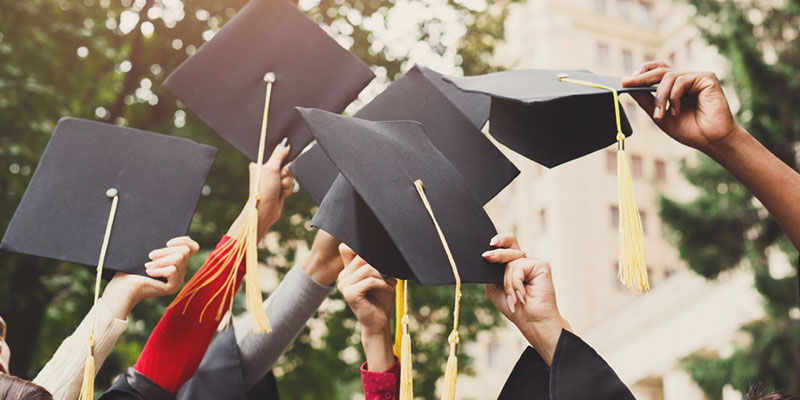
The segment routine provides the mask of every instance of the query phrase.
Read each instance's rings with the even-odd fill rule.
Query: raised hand
[[[158,297],[177,293],[183,284],[189,259],[199,250],[199,245],[189,237],[177,237],[167,242],[166,247],[154,250],[149,255],[151,261],[145,264],[146,272],[150,278],[121,272],[116,273],[103,292],[103,299],[114,317],[125,320],[133,307],[146,298]],[[152,278],[164,278],[166,282],[156,279]]]
[[[341,244],[339,248],[345,267],[339,275],[338,287],[362,327],[362,342],[366,355],[368,371],[384,371],[391,367],[395,361],[392,351],[392,341],[390,331],[390,323],[395,297],[394,293],[396,282],[393,278],[385,279],[378,271],[357,255],[346,244]]]
[[[623,79],[622,84],[627,87],[659,84],[655,96],[649,93],[630,93],[640,106],[648,113],[662,130],[679,142],[705,152],[713,151],[713,147],[723,141],[741,128],[735,121],[718,79],[713,72],[681,72],[673,70],[669,65],[659,60],[647,63],[631,77]]]
[[[504,284],[487,284],[486,289],[487,295],[497,309],[516,325],[534,348],[549,365],[551,361],[562,329],[570,329],[569,325],[562,317],[557,306],[550,265],[545,261],[526,257],[525,253],[521,251],[514,234],[499,234],[489,243],[499,248],[483,253],[484,258],[494,263],[505,263]]]

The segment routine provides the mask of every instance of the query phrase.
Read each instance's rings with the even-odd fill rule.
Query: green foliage
[[[800,321],[790,317],[790,310],[797,307],[798,298],[796,277],[775,278],[770,274],[766,251],[775,248],[785,251],[792,261],[797,260],[797,251],[791,247],[777,223],[743,186],[721,167],[706,157],[701,157],[695,165],[684,168],[684,175],[700,192],[692,202],[684,203],[665,198],[661,200],[661,218],[671,226],[682,257],[695,272],[707,278],[714,278],[724,271],[744,265],[753,270],[756,290],[764,296],[767,317],[746,327],[745,331],[752,343],[748,346],[737,348],[731,356],[696,355],[687,359],[686,368],[710,399],[720,398],[723,386],[729,384],[744,395],[751,384],[761,382],[768,388],[791,393],[800,393],[800,385],[796,375],[800,368]],[[800,97],[800,34],[800,2],[793,0],[780,3],[762,1],[738,2],[711,0],[688,0],[697,10],[696,20],[706,40],[730,60],[730,77],[726,82],[734,87],[741,104],[736,118],[756,138],[793,169],[798,170],[798,141],[800,137],[800,115],[795,111]]]
[[[0,157],[0,229],[5,229],[28,183],[58,118],[65,116],[88,118],[189,138],[221,149],[189,231],[204,249],[211,249],[241,208],[247,196],[246,159],[218,137],[159,84],[166,76],[243,6],[246,0],[80,0],[0,0]],[[0,312],[9,324],[8,341],[14,352],[10,369],[17,375],[31,379],[90,308],[93,274],[87,269],[64,263],[2,252],[0,256]],[[346,398],[359,389],[358,365],[362,358],[355,320],[337,293],[312,320],[276,368],[285,398]],[[386,29],[394,1],[301,0],[300,7],[334,37],[373,68],[383,86],[408,66],[409,49],[397,49],[394,42],[379,39],[379,30]],[[503,39],[503,22],[509,0],[470,7],[457,0],[442,2],[422,0],[412,2],[428,10],[445,5],[464,30],[454,48],[443,45],[443,35],[453,24],[437,12],[418,15],[412,38],[440,57],[450,57],[470,74],[492,70],[489,59],[498,41]],[[412,286],[413,320],[417,393],[430,397],[447,357],[446,337],[451,323],[452,289]],[[315,208],[309,197],[301,191],[288,200],[281,218],[271,231],[278,244],[260,257],[283,273],[294,263],[298,248],[309,246],[314,234],[307,224]],[[151,299],[140,304],[133,312],[128,329],[98,375],[97,387],[107,386],[114,375],[133,363],[170,299]],[[461,316],[463,341],[473,338],[478,331],[496,325],[499,317],[479,287],[466,287]],[[189,270],[196,271],[204,257],[197,256]],[[469,372],[469,360],[461,356],[460,368]]]

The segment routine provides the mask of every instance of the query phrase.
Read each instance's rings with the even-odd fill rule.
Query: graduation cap
[[[94,303],[98,300],[102,276],[110,277],[117,271],[146,276],[144,265],[151,250],[162,246],[171,238],[186,234],[208,173],[217,153],[215,148],[180,138],[165,136],[140,130],[73,118],[64,118],[59,121],[28,187],[5,233],[0,249],[96,267],[97,274],[94,289]],[[95,373],[94,356],[94,325],[89,340],[90,351],[86,363],[81,398],[92,399]]]
[[[303,14],[294,3],[284,0],[251,0],[205,44],[165,79],[164,85],[214,130],[253,161],[259,159],[259,154],[269,154],[285,136],[293,148],[288,160],[292,159],[303,150],[313,138],[292,108],[296,106],[313,107],[340,113],[374,77],[368,66],[343,48],[317,25]],[[269,130],[265,146],[259,146],[259,127],[264,125],[269,116]],[[269,86],[266,82],[274,82],[274,95],[272,101],[265,101],[265,92]]]
[[[454,328],[449,339],[451,350],[445,377],[445,393],[454,392],[458,317],[461,282],[497,283],[502,281],[503,271],[482,258],[481,253],[489,248],[487,241],[496,231],[491,221],[459,172],[431,142],[422,124],[414,121],[370,121],[352,117],[345,117],[313,109],[298,109],[323,150],[341,173],[312,220],[312,225],[327,231],[347,244],[385,275],[406,279],[412,278],[427,285],[456,284],[456,295]],[[355,219],[339,220],[348,212],[355,212]],[[401,377],[410,369],[401,365]],[[411,357],[401,358],[401,364],[409,362]],[[343,233],[356,235],[347,238]]]
[[[630,288],[636,286],[639,291],[649,291],[641,222],[633,191],[629,168],[624,152],[624,141],[633,131],[618,100],[619,93],[628,92],[655,91],[655,86],[637,87],[622,87],[620,78],[602,76],[583,70],[513,70],[472,77],[447,77],[446,79],[465,91],[483,93],[492,96],[490,119],[490,132],[497,140],[516,152],[548,167],[553,167],[580,157],[618,142],[618,173],[620,212],[620,280]]]
[[[135,129],[75,118],[63,118],[58,123],[27,189],[8,226],[0,246],[3,250],[96,267],[107,227],[112,199],[117,196],[119,202],[104,262],[105,277],[109,278],[117,271],[146,276],[144,264],[149,261],[148,255],[154,248],[163,247],[167,240],[187,232],[209,170],[216,157],[216,149],[181,138],[166,136]]]
[[[443,80],[441,74],[428,68],[414,66],[404,75],[391,84],[388,88],[355,114],[359,118],[374,121],[411,120],[422,123],[431,141],[462,175],[481,204],[485,204],[512,181],[519,173],[518,169],[502,154],[480,130],[488,118],[489,96],[463,92]],[[315,146],[295,160],[290,167],[295,178],[317,204],[321,204],[339,172],[319,146]]]

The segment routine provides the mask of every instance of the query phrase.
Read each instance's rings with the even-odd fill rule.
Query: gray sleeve
[[[312,279],[299,264],[290,270],[276,289],[263,304],[272,328],[272,332],[267,334],[252,334],[253,316],[248,314],[234,323],[237,342],[241,355],[245,386],[249,389],[263,378],[298,335],[308,320],[332,291],[334,287],[325,286]]]

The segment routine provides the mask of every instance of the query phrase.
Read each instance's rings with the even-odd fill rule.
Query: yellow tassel
[[[271,328],[262,304],[263,300],[262,294],[258,282],[257,236],[258,220],[257,210],[254,207],[248,215],[246,233],[246,269],[245,284],[246,306],[247,310],[253,315],[253,327],[252,329],[254,333],[267,333],[271,332]]]
[[[636,286],[639,292],[650,291],[646,263],[646,256],[644,244],[644,236],[642,224],[633,189],[631,176],[624,150],[624,139],[619,141],[618,162],[619,208],[619,227],[620,231],[619,250],[619,267],[618,278],[630,289]]]
[[[186,300],[183,311],[185,312],[194,295],[205,286],[219,277],[224,272],[215,266],[231,264],[237,266],[245,261],[245,291],[246,309],[253,315],[253,333],[271,333],[271,326],[264,310],[262,293],[258,284],[258,256],[257,252],[258,240],[258,218],[257,203],[259,199],[259,185],[265,147],[265,143],[272,86],[276,78],[274,73],[268,73],[263,76],[266,83],[265,101],[259,145],[256,177],[253,181],[255,187],[250,188],[252,193],[248,205],[249,209],[243,224],[233,236],[231,240],[210,254],[208,260],[197,274],[194,275],[169,306],[171,308]],[[236,271],[235,267],[229,270],[225,283],[211,298],[200,313],[199,319],[201,323],[206,309],[220,294],[223,299],[230,299],[227,305],[222,302],[216,313],[217,322],[226,314],[225,328],[229,324],[230,320],[229,314],[233,306]],[[217,257],[218,253],[229,252],[224,258]],[[217,271],[212,273],[208,271]]]
[[[458,341],[458,336],[456,331],[451,333],[449,340],[450,344],[450,351],[445,370],[443,389],[442,400],[455,400],[457,374],[457,363],[458,365],[456,348]]]
[[[618,155],[617,163],[618,173],[619,205],[619,264],[618,279],[630,289],[636,286],[639,292],[650,291],[646,263],[646,256],[644,242],[644,235],[639,212],[634,193],[630,171],[624,149],[625,136],[621,127],[621,116],[617,89],[596,83],[567,78],[569,74],[562,74],[558,76],[560,81],[585,86],[593,87],[610,91],[613,95],[613,101],[617,131]]]
[[[79,400],[94,400],[95,363],[93,339],[89,339],[92,343],[90,346],[90,353],[87,357],[85,365],[83,380]]]
[[[401,339],[400,354],[400,387],[399,400],[413,400],[413,375],[412,360],[411,341],[408,324],[409,324],[407,297],[408,297],[407,281],[401,281],[402,285],[397,286],[402,288],[403,299],[401,303],[403,313],[400,318],[402,335]]]
[[[99,298],[101,280],[104,267],[104,263],[119,201],[119,194],[116,188],[107,189],[106,196],[112,199],[112,201],[97,266],[94,293],[94,298],[91,329],[88,341],[89,347],[89,353],[86,359],[83,379],[79,396],[79,400],[93,400],[94,396],[94,387],[96,367],[95,363],[94,352],[95,342],[94,338],[96,322],[96,313],[94,310]]]
[[[443,232],[436,218],[431,205],[425,193],[425,187],[421,180],[416,180],[414,183],[420,197],[431,218],[451,267],[455,280],[455,294],[453,314],[453,329],[448,339],[450,346],[450,352],[446,366],[445,371],[443,391],[443,400],[454,400],[456,391],[457,371],[457,346],[459,342],[459,337],[458,333],[460,309],[460,301],[462,296],[461,287],[461,280],[459,272],[453,256]]]
[[[404,301],[405,281],[397,279],[397,282],[395,292],[396,296],[395,301],[395,317],[396,321],[395,332],[395,336],[393,348],[393,353],[398,360],[402,360],[401,355],[401,342],[403,334],[402,321],[404,313]]]

